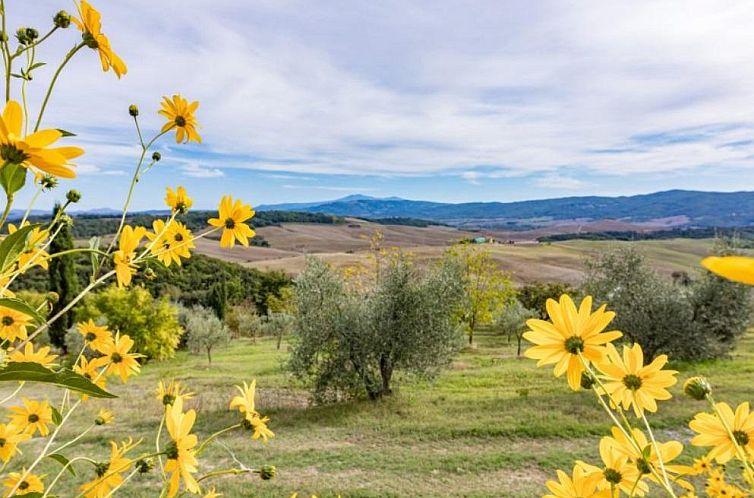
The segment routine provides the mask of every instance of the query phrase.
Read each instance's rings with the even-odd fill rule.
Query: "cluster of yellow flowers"
[[[193,395],[177,382],[160,382],[155,395],[164,408],[153,451],[139,453],[142,440],[109,441],[109,458],[101,463],[86,456],[64,457],[89,431],[114,422],[113,414],[102,408],[83,432],[63,443],[63,429],[78,407],[94,398],[115,398],[106,390],[113,377],[124,383],[140,372],[140,358],[130,337],[90,320],[76,325],[84,344],[78,355],[59,362],[51,347],[38,345],[40,336],[91,291],[113,278],[120,287],[130,285],[135,274],[153,261],[169,267],[189,258],[197,240],[220,231],[220,246],[248,245],[255,232],[247,223],[255,214],[250,206],[227,195],[220,200],[217,217],[208,220],[208,229],[196,237],[180,219],[194,204],[183,186],[166,189],[165,201],[171,212],[166,219],[156,219],[150,228],[126,224],[127,214],[136,184],[163,156],[153,148],[161,137],[174,131],[176,143],[201,142],[196,115],[199,104],[178,95],[163,98],[158,114],[167,119],[153,138],[145,142],[138,119],[139,111],[134,104],[127,110],[133,119],[141,149],[117,230],[105,249],[97,239],[89,245],[51,254],[47,250],[63,228],[74,222],[64,211],[82,196],[73,189],[66,194],[66,201],[48,224],[30,223],[29,214],[40,195],[58,186],[60,180],[76,177],[74,159],[84,154],[83,148],[56,145],[59,140],[74,134],[55,128],[40,128],[55,85],[67,63],[84,47],[97,51],[104,72],[111,70],[120,78],[127,73],[127,66],[114,51],[102,28],[101,14],[86,0],[76,1],[77,17],[60,10],[53,18],[53,28],[42,37],[34,28],[20,27],[14,35],[18,45],[12,49],[4,0],[0,0],[0,45],[5,79],[5,104],[0,120],[0,184],[7,200],[0,216],[0,273],[0,381],[14,383],[16,390],[0,401],[7,418],[0,426],[0,480],[5,488],[4,496],[51,496],[52,489],[68,497],[103,498],[111,496],[137,474],[148,474],[158,464],[163,496],[173,497],[186,492],[210,498],[221,496],[214,488],[202,489],[210,478],[256,472],[263,479],[274,477],[275,467],[250,468],[235,460],[240,468],[215,469],[201,476],[198,458],[207,446],[222,435],[235,430],[248,431],[253,440],[275,437],[267,425],[270,420],[255,409],[255,382],[238,387],[240,394],[231,398],[228,409],[242,413],[240,422],[220,430],[201,441],[192,432],[197,412],[185,407]],[[18,298],[10,288],[18,277],[37,265],[45,269],[53,258],[77,253],[90,255],[92,263],[91,283],[52,314],[53,296],[38,306]],[[34,71],[44,65],[36,59],[39,47],[56,32],[74,25],[81,33],[81,40],[67,53],[53,75],[34,120],[25,95]],[[19,223],[6,225],[17,193],[26,186],[28,177],[35,192]],[[71,482],[63,478],[74,466],[91,464],[95,476],[76,490],[57,491]],[[33,393],[37,382],[62,387],[62,398],[59,403]],[[55,459],[63,468],[51,479],[37,472],[44,459]],[[14,467],[23,446],[34,451],[30,464]],[[19,102],[11,98],[13,77],[19,79],[22,97]],[[23,66],[13,73],[15,63]]]
[[[677,383],[677,371],[663,369],[668,361],[667,355],[660,355],[646,365],[640,344],[624,345],[621,352],[611,343],[622,336],[621,332],[607,329],[615,315],[603,305],[593,312],[592,297],[585,297],[578,307],[568,295],[562,295],[558,302],[550,298],[547,302],[549,321],[534,319],[526,321],[529,329],[523,336],[534,345],[525,352],[526,357],[538,360],[538,366],[554,364],[554,375],[559,377],[565,374],[572,390],[590,389],[613,423],[610,436],[603,437],[598,445],[602,462],[598,465],[577,461],[570,475],[562,471],[557,472],[558,480],[546,483],[550,493],[544,498],[592,498],[628,496],[650,496],[653,486],[659,486],[668,496],[690,498],[697,496],[692,476],[707,475],[706,493],[712,497],[744,497],[749,495],[742,486],[754,487],[754,413],[750,413],[748,403],[741,403],[734,412],[727,403],[714,403],[709,382],[699,377],[690,378],[684,385],[684,391],[697,400],[709,400],[711,412],[698,413],[688,426],[698,434],[690,441],[693,446],[712,447],[708,454],[691,466],[680,465],[676,461],[683,451],[683,444],[678,441],[658,442],[645,413],[658,411],[657,402],[672,398],[668,388]],[[713,460],[722,466],[736,458],[742,466],[741,483],[726,482],[724,468],[712,466]]]

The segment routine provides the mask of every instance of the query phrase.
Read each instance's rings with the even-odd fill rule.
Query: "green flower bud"
[[[276,473],[276,467],[274,466],[263,466],[258,472],[262,480],[270,480],[275,477]]]
[[[161,157],[161,156],[160,152],[155,151],[152,155],[152,159],[155,163],[156,162],[160,161]]]
[[[157,275],[155,271],[151,268],[146,268],[143,273],[144,277],[149,280],[153,280],[157,278]],[[168,404],[172,404],[172,402],[170,403],[165,403]]]
[[[51,175],[45,174],[40,180],[40,184],[44,190],[50,190],[58,186],[58,179]]]
[[[66,197],[67,200],[72,203],[75,203],[79,202],[81,198],[81,194],[78,190],[72,189],[67,192]]]
[[[596,381],[593,376],[589,373],[587,372],[583,372],[581,376],[580,384],[583,389],[588,390],[592,389],[592,388]]]
[[[53,291],[51,291],[47,293],[46,298],[49,303],[56,303],[59,301],[60,297],[58,293]]]
[[[704,400],[711,392],[711,384],[703,377],[696,376],[688,379],[684,384],[683,389],[685,394],[696,400]]]
[[[29,37],[27,32],[28,28],[24,27],[20,27],[16,32],[16,37],[18,41],[21,45],[27,45],[31,43],[31,41]]]
[[[150,472],[154,467],[154,460],[151,458],[147,458],[143,459],[136,460],[135,466],[139,473],[144,474]]]
[[[139,114],[139,110],[137,105],[133,104],[131,104],[128,109],[129,114],[133,117],[137,117]]]
[[[65,29],[69,27],[71,23],[71,16],[65,10],[61,10],[54,16],[53,21],[55,26],[59,28]]]

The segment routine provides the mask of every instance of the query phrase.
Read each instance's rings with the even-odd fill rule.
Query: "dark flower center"
[[[163,405],[170,406],[171,404],[172,406],[175,401],[175,396],[171,394],[165,394],[162,399]]]
[[[182,116],[176,116],[175,120],[174,121],[177,127],[185,127],[186,125],[186,119]]]
[[[7,327],[13,325],[15,321],[13,317],[9,316],[3,316],[2,319],[2,325]]]
[[[174,235],[174,240],[178,242],[182,242],[184,239],[182,234],[177,233],[177,234]]]
[[[226,229],[231,229],[235,228],[236,222],[231,218],[226,218],[225,222],[224,223]]]
[[[123,361],[123,357],[117,352],[113,352],[111,356],[111,362],[114,363],[119,363]]]
[[[0,438],[0,448],[4,447],[6,443],[6,439],[2,438]]]
[[[623,478],[622,474],[618,471],[610,468],[606,468],[603,473],[606,480],[607,481],[612,484],[615,485],[619,484]]]
[[[97,477],[101,477],[105,475],[107,472],[109,467],[109,463],[105,462],[100,462],[102,463],[97,463],[95,467],[95,470]]]
[[[565,350],[574,355],[584,351],[584,344],[583,339],[577,336],[572,336],[565,340]]]
[[[2,144],[0,147],[0,157],[6,162],[14,164],[21,164],[30,157],[22,151],[18,149],[13,145],[9,144]]]
[[[86,334],[85,339],[90,342],[96,339],[98,337],[92,332],[90,332]]]
[[[25,490],[29,488],[30,486],[28,482],[27,481],[23,481],[18,485],[18,489],[21,490]]]
[[[642,385],[642,381],[639,376],[632,374],[628,374],[623,379],[623,384],[629,389],[634,391],[639,389]]]
[[[733,436],[736,442],[741,446],[747,446],[750,440],[749,436],[746,432],[739,430],[734,430],[733,432]]]
[[[39,421],[40,419],[38,415],[36,414],[30,414],[28,417],[28,422],[31,423],[35,423]]]
[[[168,459],[177,459],[179,455],[179,452],[177,446],[174,442],[171,442],[167,447],[165,451],[165,453]]]

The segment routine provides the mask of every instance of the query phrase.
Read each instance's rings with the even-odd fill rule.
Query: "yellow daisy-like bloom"
[[[255,407],[255,393],[256,381],[255,379],[249,384],[243,381],[243,387],[239,386],[235,386],[241,395],[233,397],[230,402],[229,409],[232,410],[236,407],[243,415],[252,415],[257,414]]]
[[[31,323],[31,317],[25,314],[7,307],[0,306],[0,338],[12,342],[19,339],[27,339],[27,328]]]
[[[232,196],[227,195],[222,197],[218,210],[219,214],[218,218],[213,218],[207,221],[211,225],[223,229],[221,240],[221,247],[227,248],[234,246],[236,241],[245,246],[249,246],[249,239],[254,237],[255,232],[244,222],[253,217],[255,213],[251,206],[244,204],[239,200],[233,201]]]
[[[598,486],[602,489],[613,489],[615,498],[619,496],[621,491],[633,496],[644,496],[648,491],[648,485],[641,481],[641,475],[636,466],[629,462],[628,456],[617,450],[609,437],[605,437],[600,440],[599,448],[604,467],[600,468],[580,461],[576,463],[585,470],[587,478],[597,475],[600,479]]]
[[[213,487],[205,494],[203,498],[218,498],[223,495],[222,493],[218,493],[214,487]]]
[[[754,457],[754,413],[750,412],[749,402],[740,403],[734,412],[730,406],[724,402],[715,403],[716,411],[720,414],[722,420],[712,413],[698,413],[689,424],[690,428],[698,433],[691,441],[694,446],[712,447],[707,457],[716,459],[719,463],[723,464],[737,456],[734,441],[745,451],[749,458]],[[732,431],[733,440],[729,435],[726,426]]]
[[[185,391],[183,386],[179,382],[172,380],[169,382],[164,382],[161,380],[158,384],[155,394],[156,399],[166,406],[172,406],[177,399],[183,401],[193,398],[194,393]]]
[[[588,474],[580,466],[576,465],[573,470],[572,478],[564,472],[560,470],[557,471],[558,481],[548,481],[546,485],[551,494],[544,495],[543,498],[610,498],[610,490],[599,489],[600,476],[597,474]]]
[[[268,440],[276,435],[267,427],[267,422],[269,422],[269,417],[262,417],[257,414],[247,414],[243,424],[252,431],[252,439],[262,439],[266,443]]]
[[[120,445],[112,441],[110,442],[111,448],[111,454],[108,462],[97,464],[96,469],[96,476],[94,480],[84,484],[79,488],[86,498],[106,498],[112,495],[112,490],[120,486],[124,481],[122,474],[133,464],[133,460],[126,457],[126,453],[139,444],[129,439]]]
[[[172,442],[166,449],[167,460],[165,467],[166,472],[171,473],[169,480],[168,498],[172,498],[177,495],[182,480],[187,491],[196,494],[200,492],[199,486],[193,475],[197,470],[197,462],[194,449],[198,441],[196,435],[190,433],[196,417],[194,409],[183,413],[183,403],[182,399],[178,399],[166,410],[166,426]]]
[[[183,223],[173,220],[166,226],[165,221],[157,219],[153,223],[154,232],[148,232],[146,235],[149,240],[156,242],[151,252],[158,260],[166,266],[175,263],[180,266],[183,259],[187,259],[191,257],[190,250],[195,247],[192,233]]]
[[[628,410],[631,406],[638,418],[644,410],[656,413],[657,407],[655,400],[666,400],[672,397],[667,388],[675,384],[677,371],[667,370],[662,370],[668,360],[667,355],[660,355],[648,365],[644,366],[644,358],[642,349],[639,344],[635,344],[631,347],[624,346],[622,358],[613,344],[607,344],[607,359],[596,363],[597,368],[605,374],[604,386],[613,401],[622,405],[624,410]]]
[[[134,341],[127,335],[121,335],[117,333],[113,341],[106,344],[102,351],[105,359],[104,362],[107,366],[106,375],[118,375],[124,384],[130,375],[137,374],[140,370],[140,365],[137,360],[140,355],[129,352],[134,345]]]
[[[29,268],[36,265],[48,270],[48,262],[49,254],[44,250],[35,248],[42,245],[49,235],[48,231],[35,227],[29,235],[27,243],[30,249],[22,253],[18,257],[18,269]],[[15,233],[18,229],[14,224],[8,224],[8,230],[9,234]],[[27,221],[23,226],[30,225]]]
[[[0,424],[0,442],[3,442],[0,446],[0,458],[4,463],[8,463],[16,454],[21,452],[18,448],[18,444],[31,438],[31,434],[25,432],[22,428],[12,424]]]
[[[112,341],[113,337],[107,326],[98,326],[91,318],[86,322],[82,322],[75,324],[78,331],[83,337],[88,347],[95,351],[102,352],[102,350],[106,344]]]
[[[102,368],[108,364],[109,360],[107,357],[100,357],[95,359],[89,360],[84,356],[82,355],[78,363],[73,367],[73,371],[83,376],[104,390],[106,387],[106,375],[102,372]],[[82,395],[83,399],[88,399],[88,395]]]
[[[754,258],[742,256],[713,256],[705,258],[702,262],[702,266],[714,273],[724,278],[748,285],[754,285]]]
[[[104,409],[100,409],[96,418],[95,419],[95,424],[100,426],[103,425],[107,425],[114,422],[114,417],[112,413],[108,410]]]
[[[535,345],[524,352],[526,357],[539,360],[537,366],[555,364],[554,373],[557,378],[567,372],[568,385],[574,390],[580,390],[581,377],[585,369],[580,356],[587,362],[597,362],[602,360],[605,354],[604,345],[622,336],[622,332],[616,331],[602,332],[615,316],[614,312],[605,311],[605,304],[592,313],[592,296],[586,296],[577,309],[570,296],[563,294],[558,302],[548,298],[546,305],[550,321],[531,319],[526,322],[530,330],[524,333],[524,338]]]
[[[45,436],[49,434],[49,430],[48,425],[52,423],[52,412],[48,401],[37,401],[22,397],[23,407],[10,407],[12,413],[11,418],[12,424],[25,430],[28,434],[33,435],[38,431],[40,435]]]
[[[5,480],[3,480],[3,485],[8,489],[4,494],[4,498],[12,496],[20,496],[35,493],[40,493],[44,492],[44,485],[41,477],[31,473],[22,478],[23,475],[27,473],[24,468],[21,472],[10,472]],[[16,491],[12,492],[15,487]]]
[[[15,297],[15,293],[10,290],[7,287],[10,281],[10,276],[0,276],[0,297],[7,297],[11,298]]]
[[[189,104],[187,100],[180,95],[174,95],[170,98],[164,96],[161,104],[162,108],[158,113],[168,119],[162,128],[161,132],[166,132],[175,127],[176,131],[176,143],[185,143],[189,141],[194,141],[201,144],[201,138],[196,129],[198,125],[194,114],[199,106],[199,102],[195,101]]]
[[[175,192],[169,187],[166,188],[166,193],[165,202],[170,207],[173,212],[184,213],[188,211],[193,206],[193,201],[187,194],[186,189],[182,186],[178,186]]]
[[[136,267],[133,262],[135,252],[146,233],[145,227],[138,227],[134,228],[127,225],[123,229],[120,235],[119,244],[119,250],[115,251],[113,257],[118,285],[120,287],[125,287],[130,285],[132,277],[136,272]]]
[[[111,67],[119,79],[127,73],[127,66],[123,61],[112,49],[109,40],[101,31],[101,14],[95,9],[85,0],[81,0],[77,7],[80,18],[71,17],[71,21],[75,24],[82,33],[82,38],[87,47],[98,51],[103,71],[107,72]]]
[[[0,158],[5,162],[22,165],[27,168],[32,167],[57,177],[72,178],[76,176],[69,161],[83,154],[83,149],[76,147],[64,147],[50,148],[51,145],[63,136],[62,132],[54,129],[40,130],[22,138],[23,112],[18,102],[10,100],[6,105],[0,120]]]
[[[30,343],[26,343],[23,351],[17,350],[12,351],[9,357],[10,361],[19,363],[22,362],[27,362],[36,363],[44,366],[48,366],[52,365],[57,357],[58,356],[49,354],[51,347],[41,347],[38,351],[34,352],[34,346]]]
[[[660,460],[668,473],[683,474],[686,468],[682,466],[669,464],[683,452],[683,445],[676,441],[670,441],[663,443],[658,443],[659,455],[652,444],[648,440],[641,430],[633,428],[633,439],[629,439],[618,427],[613,427],[610,442],[617,451],[627,456],[642,475],[648,475],[651,480],[659,482],[652,473],[653,469],[660,473]],[[635,447],[632,441],[635,441],[639,448]]]

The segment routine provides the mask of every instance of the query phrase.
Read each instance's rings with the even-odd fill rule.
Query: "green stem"
[[[58,28],[58,26],[54,26],[49,32],[35,42],[31,44],[26,46],[10,56],[11,62],[15,58],[26,52],[31,49],[34,49],[42,43],[52,35]]]
[[[18,388],[15,390],[8,396],[2,400],[0,400],[0,406],[4,404],[15,397],[20,391],[23,387],[25,383],[25,381],[21,381],[19,384]]]
[[[0,12],[2,20],[2,24],[1,28],[2,32],[5,36],[5,38],[2,42],[2,51],[5,64],[5,102],[7,103],[10,99],[10,83],[12,64],[12,59],[8,43],[8,35],[6,25],[6,13],[4,0],[0,0]]]
[[[40,184],[37,189],[30,202],[24,214],[19,226],[23,226],[27,220],[30,214],[31,210],[38,199],[39,196],[43,190],[43,186]]]
[[[92,424],[80,434],[76,437],[52,451],[51,454],[55,454],[70,446],[79,440],[95,427],[95,424]]]
[[[234,468],[230,469],[220,470],[210,472],[207,474],[197,479],[197,483],[210,478],[217,477],[225,475],[238,475],[253,472],[255,471],[252,469],[239,469]]]
[[[97,465],[97,462],[89,458],[80,456],[72,459],[67,462],[61,469],[56,476],[50,483],[41,498],[47,497],[57,482],[63,474],[74,462],[81,461],[87,461],[93,465]]]
[[[675,495],[667,473],[661,452],[650,425],[643,411],[641,411],[641,419],[643,422],[648,434],[659,464],[662,475],[664,486],[674,497]],[[637,402],[634,395],[634,404],[638,403]]]
[[[241,428],[241,424],[240,423],[228,427],[217,432],[208,437],[199,447],[194,454],[198,457],[201,454],[208,444],[221,435],[236,429]]]
[[[0,219],[0,230],[1,232],[9,214],[13,203],[14,198],[13,194],[6,194],[6,206]]]
[[[47,105],[52,94],[53,89],[62,70],[78,51],[86,45],[83,41],[77,45],[66,55],[61,64],[55,72],[48,88],[41,106],[39,114],[34,128],[34,132],[38,131]]]

